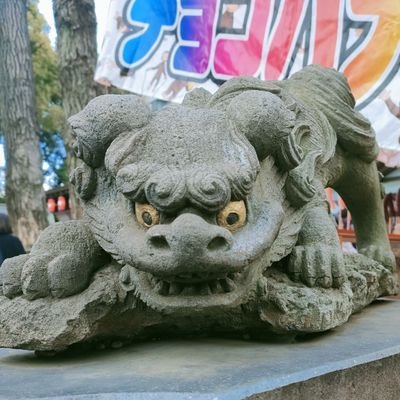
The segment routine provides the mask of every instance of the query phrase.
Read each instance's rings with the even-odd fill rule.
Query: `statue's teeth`
[[[178,278],[185,280],[189,280],[193,278],[193,275],[191,274],[180,274],[179,273]]]
[[[183,295],[193,295],[198,294],[198,292],[195,285],[189,285],[184,287],[181,293]]]
[[[122,283],[130,283],[130,273],[128,269],[129,268],[123,268],[121,271],[120,275],[120,279]]]
[[[168,283],[161,280],[159,280],[157,284],[155,286],[155,290],[158,294],[163,295],[164,295],[168,294],[169,290],[169,285]]]
[[[209,284],[205,283],[200,285],[199,293],[202,295],[208,295],[212,293]]]
[[[226,278],[220,281],[221,285],[225,292],[231,292],[235,290],[236,289],[236,285],[234,281],[229,278]]]
[[[189,296],[198,295],[205,296],[213,294],[222,294],[234,291],[237,287],[233,278],[238,276],[240,273],[230,273],[229,276],[223,279],[218,279],[201,283],[183,284],[185,283],[166,281],[154,276],[150,276],[150,280],[154,288],[155,292],[161,295],[168,295],[175,296],[180,295]],[[180,274],[179,278],[182,278]]]
[[[217,281],[211,281],[209,284],[211,291],[214,294],[222,293],[223,291],[223,290],[219,282]]]
[[[263,297],[267,297],[268,293],[268,280],[264,277],[262,277],[258,282],[257,287],[258,285],[258,292],[259,296]]]
[[[151,275],[150,278],[151,283],[155,286],[160,282],[160,279],[158,279],[155,277]]]
[[[179,283],[172,282],[171,284],[170,282],[169,293],[171,295],[177,295],[181,293],[183,289],[182,285],[178,284]]]

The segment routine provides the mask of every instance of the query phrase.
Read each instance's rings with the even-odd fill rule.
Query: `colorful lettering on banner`
[[[211,0],[207,1],[201,0],[181,0],[181,16],[178,27],[178,41],[172,52],[171,62],[170,67],[173,74],[186,76],[196,79],[206,78],[209,72],[211,47],[213,38],[215,34],[215,29],[217,12],[217,0]]]
[[[327,67],[333,67],[337,68],[338,64],[338,57],[336,49],[338,48],[338,40],[341,36],[339,30],[340,27],[339,22],[340,14],[341,10],[344,6],[344,0],[315,0],[315,14],[316,22],[314,39],[312,44],[313,48],[312,64],[318,64]]]
[[[308,4],[310,0],[283,0],[280,6],[271,39],[270,37],[264,69],[262,78],[266,80],[274,80],[279,79],[285,76],[285,70],[288,66],[289,62],[297,40],[297,35],[300,31],[303,19],[307,9]]]
[[[119,30],[116,55],[118,68],[137,70],[146,62],[152,63],[151,69],[143,70],[142,78],[146,80],[146,71],[159,66],[160,73],[182,82],[189,80],[215,85],[215,80],[225,80],[238,75],[256,76],[266,80],[284,79],[294,71],[308,64],[316,64],[340,69],[347,77],[360,109],[378,96],[399,70],[400,60],[400,0],[218,0],[118,0],[124,4],[122,16],[127,32]],[[151,58],[162,43],[166,57],[163,64]],[[165,98],[165,88],[155,96]],[[145,84],[141,84],[143,93],[152,95],[149,89],[144,91]],[[170,33],[169,39],[162,42],[164,35]]]
[[[270,28],[273,8],[273,0],[258,0],[248,1],[244,5],[249,8],[247,21],[244,21],[244,34],[230,33],[219,33],[216,38],[213,71],[213,75],[219,79],[226,79],[240,75],[249,75],[256,76],[259,72],[262,56],[265,37]]]
[[[400,0],[382,0],[376,1],[354,0],[348,0],[354,14],[363,15],[376,16],[376,25],[370,36],[366,41],[361,51],[353,57],[351,61],[343,66],[343,72],[348,77],[349,83],[356,98],[365,104],[376,96],[399,69],[400,61]]]
[[[122,68],[132,68],[137,67],[146,62],[158,47],[165,31],[173,31],[176,27],[177,15],[177,0],[129,0],[125,5],[123,13],[124,21],[131,30],[121,38],[117,46],[117,64]]]

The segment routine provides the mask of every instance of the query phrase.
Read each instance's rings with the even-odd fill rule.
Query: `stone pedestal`
[[[0,399],[64,399],[85,400],[92,399],[177,400],[190,399],[209,400],[264,399],[289,400],[338,399],[355,400],[361,399],[398,400],[400,396],[400,302],[384,300],[377,302],[359,314],[353,315],[348,323],[330,332],[291,342],[267,343],[258,342],[220,339],[199,339],[146,342],[84,355],[66,355],[43,359],[28,351],[0,350]]]

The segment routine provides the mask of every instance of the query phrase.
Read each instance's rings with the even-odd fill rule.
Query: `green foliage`
[[[45,174],[56,174],[57,179],[53,180],[55,185],[67,182],[67,178],[64,165],[65,152],[60,133],[62,129],[64,121],[63,110],[61,104],[61,90],[58,75],[58,63],[57,54],[51,46],[48,36],[46,32],[47,26],[45,19],[38,11],[37,0],[29,0],[28,5],[28,24],[32,53],[32,60],[35,79],[35,90],[37,117],[40,128],[40,140],[44,159],[49,166],[49,171],[45,171]]]
[[[63,122],[63,112],[61,106],[61,97],[60,84],[58,78],[57,55],[51,46],[49,39],[45,31],[47,25],[44,18],[39,12],[37,6],[37,1],[32,0],[29,2],[28,15],[29,32],[32,52],[32,59],[35,78],[35,87],[37,115],[41,128],[47,132],[55,132],[60,130]]]

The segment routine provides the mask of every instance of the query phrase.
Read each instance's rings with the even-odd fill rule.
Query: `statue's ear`
[[[70,182],[75,188],[75,190],[81,199],[85,201],[90,200],[94,195],[96,190],[97,184],[97,178],[95,170],[83,163],[72,171],[69,178]]]
[[[287,137],[284,138],[283,137],[278,150],[275,155],[276,161],[280,167],[284,170],[288,171],[295,168],[303,162],[304,158],[307,138],[310,133],[310,128],[307,124],[301,123],[297,123],[292,129]]]
[[[79,113],[68,119],[72,129],[72,134],[76,140],[74,145],[74,149],[78,157],[91,167],[95,168],[103,164],[105,153],[108,147],[113,140],[122,133],[131,131],[137,128],[143,127],[149,120],[151,115],[151,111],[148,105],[141,97],[134,95],[104,95],[94,99]]]
[[[315,170],[315,163],[320,154],[316,152],[310,152],[310,126],[304,122],[299,122],[298,115],[299,111],[295,102],[288,99],[284,102],[278,95],[268,92],[251,90],[243,92],[232,100],[227,110],[229,120],[233,121],[236,129],[248,139],[255,149],[260,161],[272,155],[278,167],[283,171],[289,172],[285,185],[286,194],[293,205],[299,206],[312,199],[316,192],[313,182]]]
[[[275,94],[266,91],[250,90],[242,93],[232,99],[227,109],[228,119],[233,122],[236,129],[247,138],[255,149],[259,160],[263,160],[269,155],[277,156],[281,148],[282,144],[287,142],[295,124],[296,116],[295,112],[288,109],[283,101]],[[288,151],[289,156],[296,152]]]

